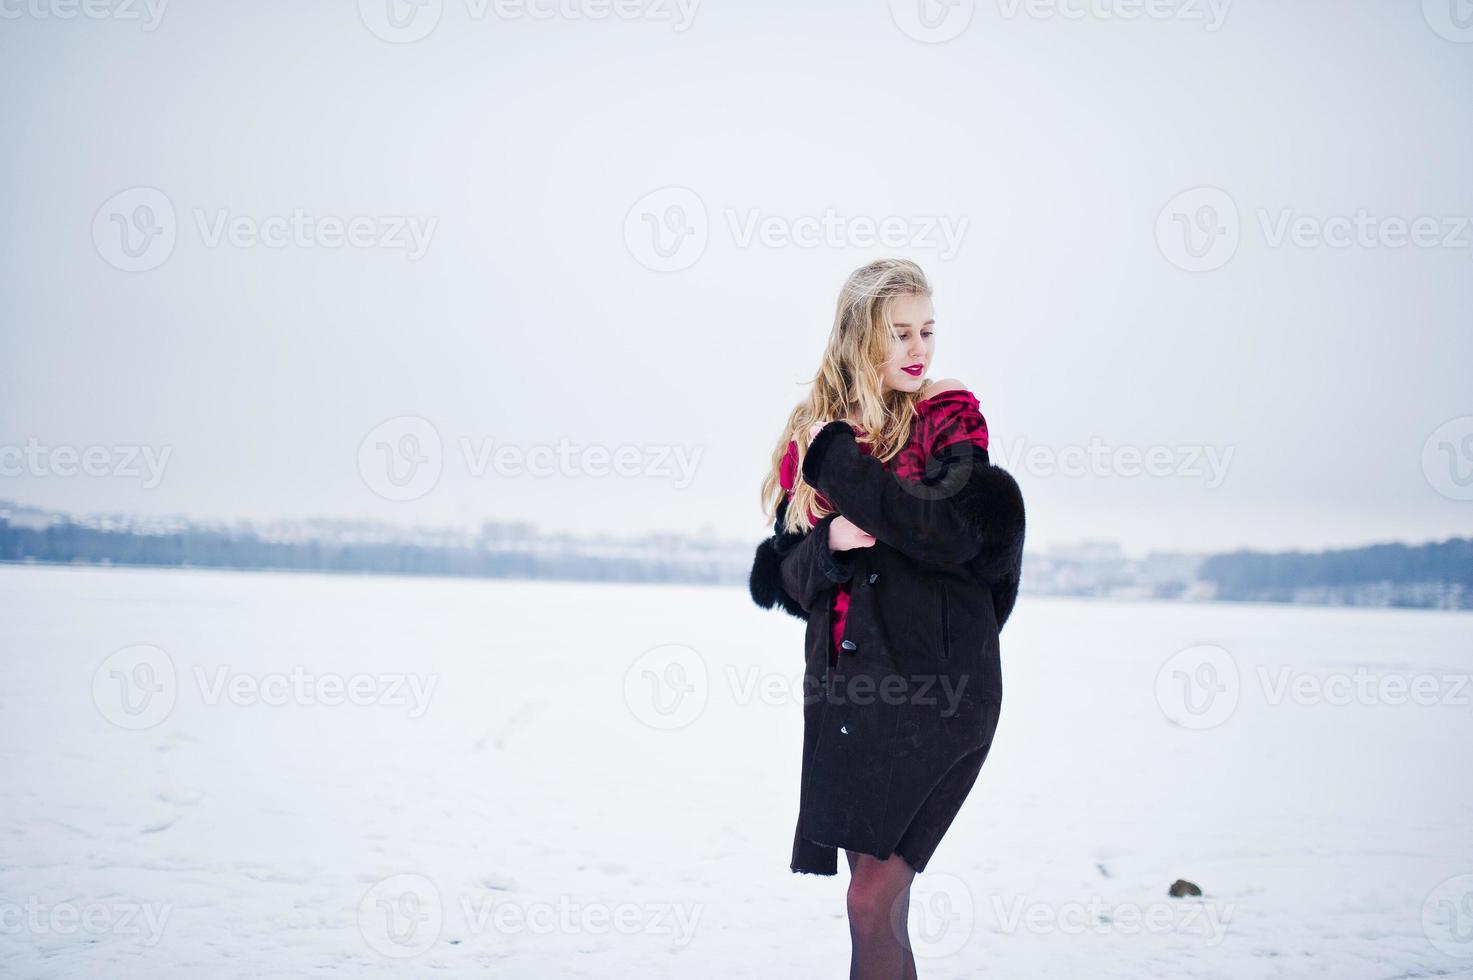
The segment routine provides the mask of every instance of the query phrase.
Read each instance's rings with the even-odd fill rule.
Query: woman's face
[[[934,352],[934,309],[929,296],[909,294],[895,297],[891,302],[890,315],[894,330],[890,356],[883,366],[882,375],[887,388],[911,392],[919,390],[932,363]]]

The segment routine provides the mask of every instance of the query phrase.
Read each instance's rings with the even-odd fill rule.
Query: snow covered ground
[[[832,879],[787,870],[798,789],[800,621],[755,607],[742,589],[0,566],[0,974],[44,977],[393,976],[817,978],[847,975],[846,866]],[[1006,697],[995,747],[971,796],[913,893],[911,926],[922,978],[1389,978],[1473,975],[1473,616],[1453,613],[1024,598],[1003,636]],[[1168,898],[1177,877],[1200,884],[1202,898]]]

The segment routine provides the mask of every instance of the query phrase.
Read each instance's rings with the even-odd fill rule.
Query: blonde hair
[[[820,366],[806,398],[792,410],[772,456],[772,464],[761,485],[762,507],[771,522],[787,494],[781,485],[780,468],[791,441],[798,442],[798,464],[793,493],[782,530],[792,533],[811,529],[810,508],[820,519],[833,511],[817,505],[817,491],[802,480],[802,466],[809,444],[809,431],[814,422],[849,418],[851,404],[857,409],[855,422],[864,432],[855,437],[870,447],[869,454],[886,463],[904,447],[914,418],[918,393],[883,388],[882,366],[891,356],[894,332],[890,314],[893,298],[905,295],[932,296],[931,287],[920,267],[907,259],[881,259],[851,272],[839,293],[834,321]]]

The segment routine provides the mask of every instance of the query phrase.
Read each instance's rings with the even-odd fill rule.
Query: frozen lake
[[[802,622],[754,606],[743,589],[188,571],[0,566],[0,784],[0,973],[35,977],[402,976],[815,978],[847,975],[846,864],[830,879],[788,871],[799,771]],[[912,930],[921,977],[1094,978],[1186,977],[1356,980],[1473,975],[1473,641],[1473,615],[1440,612],[1050,599],[1024,595],[1002,638],[1006,697],[994,749],[969,800],[912,893]],[[1200,884],[1201,898],[1167,898],[1177,877]]]

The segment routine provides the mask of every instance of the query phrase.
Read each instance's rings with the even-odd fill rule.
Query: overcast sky
[[[998,462],[1016,473],[1028,499],[1031,547],[1112,538],[1130,550],[1323,547],[1473,534],[1473,228],[1473,33],[1447,1],[999,0],[927,9],[910,2],[627,2],[609,17],[595,0],[492,5],[466,0],[144,4],[143,0],[5,0],[0,22],[5,220],[0,233],[0,497],[57,509],[259,519],[317,514],[456,526],[511,519],[580,532],[703,531],[755,541],[764,531],[756,493],[781,424],[817,365],[844,276],[881,255],[912,257],[932,277],[938,321],[935,377],[959,377],[981,400]]]

